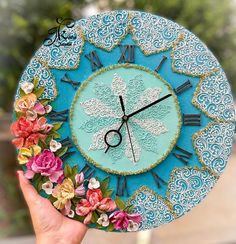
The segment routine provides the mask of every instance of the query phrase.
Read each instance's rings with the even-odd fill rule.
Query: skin
[[[32,222],[36,237],[36,244],[46,244],[50,243],[65,244],[63,243],[72,244],[76,244],[81,243],[87,231],[87,226],[79,222],[68,218],[64,216],[53,207],[49,200],[40,196],[35,189],[31,184],[28,179],[24,177],[23,171],[17,171],[17,175],[19,180],[20,187],[24,196],[26,202],[29,208],[30,213]]]

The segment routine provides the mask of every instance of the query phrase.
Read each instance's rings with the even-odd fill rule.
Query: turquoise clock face
[[[223,70],[217,60],[204,44],[193,34],[177,24],[164,18],[146,13],[134,11],[115,11],[101,14],[77,21],[63,29],[63,43],[53,35],[55,42],[50,45],[45,44],[37,51],[22,75],[19,87],[25,82],[32,82],[33,78],[38,78],[38,87],[45,87],[40,97],[42,103],[49,102],[53,109],[44,117],[58,129],[54,134],[55,140],[62,145],[59,156],[63,161],[64,174],[68,177],[68,167],[78,166],[78,173],[83,172],[87,183],[91,177],[101,181],[107,178],[100,188],[108,187],[108,192],[102,192],[103,197],[108,196],[115,201],[118,196],[128,210],[132,205],[131,213],[141,215],[141,220],[132,224],[132,228],[117,228],[110,222],[108,227],[100,225],[104,211],[93,212],[94,207],[85,196],[81,204],[86,202],[86,214],[79,211],[80,200],[68,199],[71,204],[72,218],[87,223],[89,227],[115,231],[143,230],[154,228],[171,221],[183,215],[200,202],[212,188],[224,170],[231,152],[234,132],[234,105],[229,83]],[[112,211],[107,213],[108,219],[112,222]],[[21,96],[18,88],[16,99]],[[54,142],[54,147],[60,146]],[[57,122],[61,123],[60,129]]]
[[[94,165],[111,173],[124,174],[131,175],[147,171],[154,167],[165,159],[174,147],[178,138],[182,121],[178,100],[171,86],[156,73],[149,69],[139,65],[129,64],[119,64],[101,69],[91,76],[83,83],[76,93],[71,110],[71,128],[73,137],[78,148],[85,158]],[[122,98],[124,103],[124,110],[123,112],[119,98]],[[125,116],[129,117],[125,123],[122,118]],[[157,101],[159,102],[149,107],[145,107]],[[161,101],[161,99],[167,95],[171,95]],[[136,111],[145,108],[139,112]]]

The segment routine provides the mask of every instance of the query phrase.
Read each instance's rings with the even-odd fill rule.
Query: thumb
[[[23,171],[19,170],[15,173],[17,173],[19,181],[20,187],[26,202],[29,207],[30,208],[34,206],[35,204],[35,202],[39,201],[41,198],[42,197],[38,194],[36,190],[26,177],[24,175]]]

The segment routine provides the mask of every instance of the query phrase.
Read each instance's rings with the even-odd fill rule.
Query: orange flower
[[[35,94],[31,93],[29,94],[28,94],[22,97],[15,101],[14,108],[15,106],[15,111],[18,112],[26,113],[28,110],[32,110],[34,107],[37,101],[37,96]]]

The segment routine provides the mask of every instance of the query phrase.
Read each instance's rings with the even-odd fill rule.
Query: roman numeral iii
[[[134,63],[135,61],[135,45],[119,45],[120,51],[121,51],[121,55],[118,61],[118,63]]]
[[[183,114],[183,125],[188,126],[200,126],[201,124],[201,114]]]
[[[95,70],[100,68],[104,66],[103,65],[100,60],[97,54],[96,50],[95,50],[91,52],[90,53],[85,55],[85,57],[89,60],[91,65],[92,71],[96,71]]]
[[[192,157],[193,154],[184,149],[177,146],[176,145],[175,150],[179,152],[175,152],[172,154],[183,163],[186,165],[188,164],[188,160]]]
[[[187,80],[187,81],[175,89],[174,90],[177,95],[181,94],[182,93],[188,89],[192,87],[191,81],[189,80]]]
[[[116,195],[119,196],[124,196],[125,191],[126,192],[126,196],[129,196],[128,188],[127,184],[127,180],[126,176],[117,176],[117,184]]]
[[[68,83],[71,85],[72,85],[72,86],[75,90],[79,87],[81,83],[79,82],[74,81],[69,78],[67,72],[65,75],[61,80],[61,82]]]

